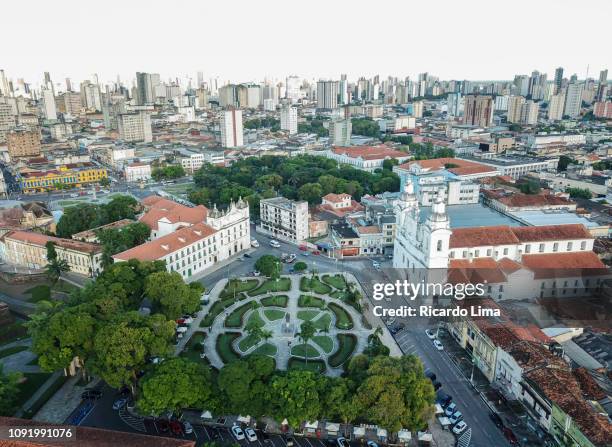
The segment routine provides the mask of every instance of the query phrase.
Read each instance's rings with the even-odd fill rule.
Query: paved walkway
[[[366,348],[368,341],[368,336],[374,331],[363,326],[362,314],[352,307],[343,303],[337,299],[311,292],[301,292],[300,287],[301,275],[290,275],[291,287],[289,291],[283,292],[275,292],[238,301],[230,306],[216,318],[210,328],[210,332],[204,341],[204,350],[209,360],[214,367],[221,368],[224,363],[216,349],[217,338],[222,334],[228,332],[240,332],[242,336],[233,341],[233,346],[236,351],[246,355],[252,352],[266,342],[276,346],[277,352],[275,357],[278,369],[287,369],[292,347],[299,343],[296,335],[302,320],[297,318],[298,310],[318,310],[314,308],[301,308],[297,306],[300,295],[304,294],[314,296],[323,300],[326,304],[333,303],[341,307],[350,315],[353,322],[353,328],[349,330],[344,330],[336,328],[336,316],[331,310],[322,310],[319,316],[315,317],[312,321],[315,322],[326,314],[330,315],[331,321],[328,332],[324,334],[330,337],[334,344],[331,353],[327,353],[311,339],[307,343],[318,352],[318,357],[308,359],[317,359],[324,360],[329,374],[336,376],[340,375],[343,371],[341,367],[334,368],[329,365],[328,356],[338,348],[337,335],[342,334],[351,334],[356,336],[357,342],[354,352],[361,352]],[[243,321],[247,321],[255,311],[266,322],[265,329],[271,330],[274,335],[269,340],[263,341],[243,352],[238,346],[240,342],[246,335],[243,328],[228,329],[224,326],[226,315],[229,315],[238,308],[248,303],[255,302],[266,296],[276,296],[285,294],[288,298],[287,307],[270,306],[249,310],[245,313]],[[288,313],[293,327],[292,333],[283,332],[284,319],[271,321],[266,318],[263,310],[275,309]],[[217,290],[218,283],[211,295],[210,307],[217,300],[222,287]],[[266,280],[262,279],[259,284]],[[194,321],[192,327],[196,326]]]
[[[77,383],[82,376],[78,374],[68,379],[63,385],[41,408],[33,417],[34,420],[61,424],[65,422],[68,417],[80,404],[82,400],[81,395],[86,387],[94,387],[99,380],[98,378],[86,385],[79,386]]]

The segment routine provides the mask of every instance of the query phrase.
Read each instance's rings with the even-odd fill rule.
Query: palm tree
[[[62,273],[70,271],[70,267],[66,260],[57,258],[52,260],[47,264],[46,268],[47,274],[50,279],[54,285],[57,283],[60,278]]]
[[[313,323],[307,320],[302,324],[300,328],[300,332],[297,334],[299,338],[305,346],[305,349],[306,365],[309,357],[307,349],[308,349],[308,341],[313,338],[317,330]]]

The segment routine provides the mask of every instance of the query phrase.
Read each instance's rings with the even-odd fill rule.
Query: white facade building
[[[228,148],[240,147],[244,145],[243,140],[243,130],[242,111],[240,110],[233,109],[224,111],[222,113],[220,121],[221,143],[222,146]]]
[[[298,113],[297,108],[285,105],[281,110],[280,115],[280,129],[285,130],[290,134],[296,134],[298,131]]]
[[[149,164],[136,162],[125,166],[124,171],[126,181],[129,182],[148,181],[151,177],[151,167]]]
[[[152,142],[152,132],[151,117],[149,113],[145,111],[139,111],[141,112],[136,112],[121,114],[118,115],[118,128],[121,139],[127,142]]]
[[[264,199],[260,201],[260,216],[261,222],[259,230],[274,237],[296,244],[303,242],[309,237],[309,229],[308,224],[309,220],[308,207],[308,202],[304,201],[292,201],[283,197],[275,197],[277,198]]]

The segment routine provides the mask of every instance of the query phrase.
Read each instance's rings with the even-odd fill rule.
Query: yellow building
[[[92,183],[97,183],[108,177],[106,168],[99,167],[91,163],[81,163],[61,166],[57,169],[42,171],[27,171],[20,174],[21,179],[20,183],[22,191],[25,193],[42,192],[61,188],[74,187],[78,187]]]

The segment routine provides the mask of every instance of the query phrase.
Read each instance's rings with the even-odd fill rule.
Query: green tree
[[[256,270],[268,277],[274,278],[281,274],[282,265],[280,259],[272,255],[263,255],[256,261],[255,266]]]
[[[270,401],[270,390],[269,383],[274,373],[275,364],[273,359],[266,356],[252,355],[247,358],[236,361],[226,365],[220,370],[217,383],[221,394],[220,400],[223,404],[222,411],[233,413],[247,413],[256,418],[268,413]]]
[[[575,164],[577,162],[572,158],[571,157],[564,155],[559,156],[559,161],[557,166],[557,170],[560,172],[567,171],[567,167],[571,164]]]
[[[307,269],[307,265],[305,262],[299,261],[295,263],[293,268],[295,272],[301,272],[306,270]]]
[[[181,358],[170,358],[155,366],[153,370],[145,375],[140,386],[142,390],[136,405],[143,413],[157,416],[166,411],[178,412],[184,408],[209,408],[214,398],[214,386],[209,369],[205,368],[202,364]]]
[[[272,189],[277,189],[283,184],[283,179],[280,175],[276,174],[268,174],[270,175],[265,175],[261,177],[256,180],[255,185],[257,187],[261,190]]]
[[[57,254],[55,247],[55,244],[51,241],[46,242],[47,258],[48,262],[46,268],[47,275],[54,285],[60,278],[62,273],[70,271],[69,263],[64,259],[60,259]]]
[[[320,184],[316,183],[307,183],[300,187],[298,191],[298,195],[299,199],[307,201],[311,205],[321,203],[321,199],[323,194],[323,190]]]
[[[19,390],[19,384],[22,377],[21,373],[16,372],[5,374],[3,371],[3,364],[0,362],[0,416],[12,416],[17,409]]]
[[[297,335],[299,340],[301,340],[303,344],[308,345],[309,340],[313,338],[317,331],[316,327],[311,321],[307,320],[302,323],[300,327],[300,331]],[[308,352],[309,351],[305,350],[306,356],[306,364],[308,361]]]
[[[186,176],[186,174],[183,167],[180,165],[170,165],[165,167],[157,168],[153,169],[151,176],[155,181],[166,180],[174,179]]]
[[[188,200],[193,203],[197,205],[210,205],[213,201],[214,196],[212,191],[208,188],[200,188],[195,190],[190,191],[188,195]]]
[[[530,179],[525,182],[521,183],[519,186],[520,191],[525,194],[529,194],[533,195],[535,194],[539,194],[541,190],[541,188],[540,184],[538,180]]]
[[[271,415],[278,420],[287,419],[290,426],[296,428],[304,421],[308,421],[317,420],[322,412],[321,396],[319,395],[320,385],[316,375],[309,371],[297,370],[293,370],[284,375],[275,376],[271,385],[272,398],[271,411]]]
[[[575,198],[590,199],[592,198],[592,194],[590,190],[586,188],[579,188],[570,187],[566,188],[566,193],[569,193],[571,198]]]
[[[191,314],[198,310],[200,303],[200,298],[203,292],[203,288],[200,283],[196,282],[187,285],[180,274],[176,272],[170,272],[162,271],[150,274],[146,279],[145,284],[145,294],[154,304],[157,310],[163,314],[169,319],[174,320],[184,314]]]

